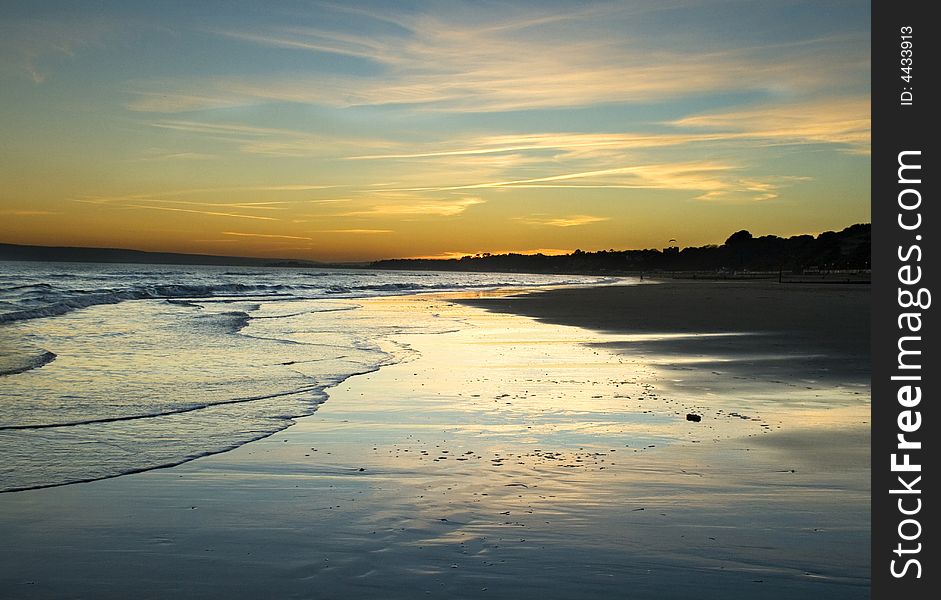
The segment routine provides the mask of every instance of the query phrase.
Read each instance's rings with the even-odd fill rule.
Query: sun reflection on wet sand
[[[50,513],[52,521],[68,518],[59,506],[81,507],[108,532],[109,550],[147,551],[148,560],[172,570],[189,560],[203,573],[242,567],[252,578],[233,592],[287,594],[318,589],[330,594],[411,598],[423,594],[501,597],[622,597],[627,589],[642,598],[745,597],[793,598],[797,593],[849,599],[865,595],[869,569],[868,388],[825,381],[800,383],[734,377],[675,363],[668,357],[629,351],[623,335],[599,333],[456,305],[446,295],[365,300],[356,318],[363,324],[407,323],[407,327],[376,339],[382,349],[405,360],[339,384],[316,413],[268,439],[172,469],[62,489],[58,495],[30,492],[8,499],[7,514]],[[117,507],[119,514],[148,515],[133,524],[102,512],[102,505]],[[146,540],[170,538],[173,553],[157,550]],[[212,560],[205,549],[222,551],[222,560]],[[687,421],[687,413],[701,415],[701,422]],[[27,532],[10,530],[13,542]]]
[[[705,576],[719,570],[732,579],[774,581],[778,590],[792,590],[809,579],[840,583],[827,593],[854,595],[867,581],[868,500],[867,431],[844,426],[868,422],[868,406],[859,391],[821,383],[795,391],[791,383],[687,374],[698,386],[677,382],[669,358],[614,353],[595,345],[623,341],[625,336],[543,324],[514,316],[482,313],[427,298],[370,300],[364,308],[381,320],[400,310],[463,322],[460,331],[438,336],[399,336],[393,342],[418,349],[418,359],[351,380],[333,391],[321,411],[290,432],[287,444],[268,443],[252,452],[266,463],[273,452],[293,470],[316,464],[371,480],[366,498],[385,509],[364,516],[369,526],[381,529],[400,522],[407,533],[388,550],[402,552],[404,546],[424,557],[425,576],[449,579],[448,569],[468,569],[481,577],[516,578],[538,565],[561,568],[575,555],[598,564],[593,577],[633,578],[640,573],[690,569]],[[783,433],[839,441],[833,452],[856,457],[856,467],[833,472],[811,457],[820,450],[811,444],[771,442]],[[290,451],[297,437],[317,443],[300,457]],[[436,569],[438,553],[451,557],[452,562]],[[687,411],[703,415],[702,423],[686,421]]]

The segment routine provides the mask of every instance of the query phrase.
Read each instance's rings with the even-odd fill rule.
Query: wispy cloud
[[[306,191],[327,189],[336,187],[337,186],[325,185],[297,184],[286,184],[284,185],[277,185],[265,186],[261,188],[265,191]]]
[[[207,93],[199,93],[194,81],[180,79],[174,83],[166,81],[151,81],[133,84],[128,91],[132,99],[126,105],[129,110],[142,112],[175,113],[214,108],[229,108],[249,105],[258,103],[256,99],[234,95],[228,97],[221,93],[217,85]],[[163,92],[158,90],[164,85],[172,85],[176,90],[169,89]]]
[[[411,188],[403,188],[393,191],[414,192],[441,191],[449,191],[490,188],[522,187],[528,184],[536,184],[594,177],[622,173],[628,173],[637,170],[641,167],[620,167],[610,169],[586,171],[553,175],[535,178],[483,182],[464,184],[460,185],[419,187]]]
[[[520,222],[531,225],[558,227],[564,228],[584,225],[611,220],[609,217],[604,217],[588,215],[572,215],[557,217],[542,215],[531,215],[533,216],[517,218]]]
[[[392,160],[474,158],[488,155],[514,153],[551,154],[552,160],[600,157],[602,153],[613,156],[627,152],[712,144],[758,145],[779,144],[822,143],[840,145],[854,152],[868,152],[870,141],[870,105],[868,96],[836,100],[812,100],[800,103],[749,107],[728,112],[693,115],[669,121],[669,125],[686,131],[679,133],[656,132],[590,133],[569,132],[535,133],[471,137],[445,145],[431,144],[432,149],[411,152],[370,154],[347,156],[346,160]]]
[[[279,234],[271,234],[244,232],[226,231],[222,231],[221,234],[227,236],[243,238],[259,238],[274,241],[294,241],[298,240],[309,241],[313,241],[314,237],[306,236]],[[325,234],[362,235],[369,235],[393,233],[393,230],[385,229],[362,229],[352,228],[350,229],[322,229],[313,231],[310,233]]]
[[[241,186],[227,186],[175,189],[160,191],[112,196],[100,196],[88,195],[74,200],[91,204],[118,204],[136,201],[142,201],[164,203],[179,203],[205,206],[266,207],[288,204],[292,201],[259,201],[228,203],[188,200],[176,200],[172,198],[235,193],[245,194],[255,192],[302,192],[328,189],[336,186],[309,184],[273,184],[269,185]],[[317,202],[313,200],[306,200],[310,202]]]
[[[257,210],[285,210],[285,205],[290,203],[281,201],[224,203],[204,202],[177,200],[151,198],[150,201],[160,203],[208,207],[220,207],[235,208]]]
[[[572,187],[619,188],[702,189],[714,186],[716,179],[709,174],[716,172],[732,170],[734,166],[726,164],[703,161],[691,163],[671,163],[638,165],[551,175],[534,178],[484,182],[447,186],[437,186],[399,189],[395,191],[417,192],[438,191],[449,191],[487,188]],[[575,180],[588,180],[592,183],[571,185],[565,182]]]
[[[287,77],[272,75],[238,79],[219,77],[201,82],[181,80],[159,84],[174,86],[166,93],[135,91],[137,98],[128,105],[131,110],[168,113],[242,106],[272,102],[287,102],[337,107],[403,105],[428,111],[469,112],[493,112],[587,106],[603,103],[651,102],[664,97],[676,98],[731,89],[738,85],[750,91],[770,91],[779,81],[790,80],[800,85],[814,65],[811,61],[797,67],[787,64],[772,66],[737,55],[657,57],[657,67],[631,60],[630,64],[603,58],[606,53],[599,49],[597,57],[580,64],[556,64],[550,61],[541,66],[507,64],[504,58],[518,51],[511,47],[495,51],[488,64],[458,66],[445,73],[401,73],[372,78],[318,77],[300,74]],[[436,64],[434,52],[416,61],[415,71],[420,63]],[[804,87],[815,88],[819,82],[814,77]],[[189,91],[190,87],[206,90],[201,95]]]
[[[381,55],[385,49],[385,45],[379,41],[365,36],[324,30],[310,27],[300,27],[292,26],[279,28],[264,33],[232,30],[210,29],[206,31],[228,38],[265,46],[303,50],[373,59]]]
[[[395,231],[388,229],[327,229],[325,230],[318,230],[317,233],[326,233],[349,234],[364,234],[364,235],[392,233]]]
[[[745,201],[772,199],[771,191],[798,179],[790,176],[747,177],[742,174],[743,167],[735,164],[711,161],[691,161],[685,162],[653,163],[550,175],[536,178],[481,182],[458,185],[434,186],[389,190],[400,193],[450,192],[468,190],[493,189],[623,189],[646,190],[680,190],[694,193],[694,198],[702,200]]]
[[[133,158],[127,159],[131,161],[197,161],[212,160],[220,158],[218,155],[199,152],[186,151],[182,152],[152,151],[154,152],[147,152],[145,156],[138,158]]]
[[[611,27],[606,18],[626,19],[621,7],[615,4],[588,10],[545,11],[534,16],[498,10],[491,19],[443,14],[398,15],[401,29],[394,33],[335,31],[292,25],[242,29],[213,29],[212,34],[254,45],[352,57],[374,65],[370,76],[318,73],[206,78],[159,82],[159,89],[142,89],[130,107],[136,111],[177,112],[269,102],[294,102],[343,107],[356,106],[402,105],[433,111],[484,112],[587,106],[602,103],[648,102],[722,91],[803,94],[836,87],[869,71],[866,62],[819,61],[820,53],[837,54],[866,43],[863,38],[840,36],[806,39],[783,45],[722,47],[714,43],[698,52],[680,51],[636,27],[619,35],[597,35]]]
[[[699,134],[685,135],[679,134],[605,133],[594,134],[573,132],[560,132],[476,137],[463,141],[467,147],[420,152],[359,155],[346,157],[349,160],[369,160],[459,157],[529,151],[575,151],[587,149],[617,149],[622,150],[671,146],[694,142],[722,139],[720,136]]]
[[[223,212],[215,209],[266,210],[285,210],[287,202],[274,201],[262,202],[238,202],[234,203],[190,201],[161,198],[159,194],[151,195],[142,194],[136,195],[113,197],[90,197],[72,199],[76,202],[95,205],[111,209],[140,209],[159,210],[228,217],[263,220],[277,220],[276,218],[243,213]],[[181,206],[202,207],[203,211],[195,208],[181,208]]]
[[[206,134],[229,137],[234,136],[240,137],[249,136],[264,136],[274,134],[294,133],[295,132],[274,128],[266,128],[237,123],[215,123],[181,120],[169,120],[152,123],[155,128],[194,133]]]
[[[3,18],[0,22],[0,72],[30,78],[36,85],[45,82],[51,71],[49,63],[53,63],[55,59],[73,59],[78,51],[86,47],[99,45],[111,34],[121,27],[117,20],[102,18],[85,18],[77,20],[9,19]]]
[[[305,240],[312,241],[311,237],[285,235],[279,234],[266,234],[224,231],[220,234],[229,236],[258,238],[275,239],[298,240]]]
[[[205,215],[257,220],[275,221],[279,219],[270,217],[235,213],[212,211],[189,209],[163,206],[159,206],[139,204],[126,204],[125,208],[154,210],[180,212]]]
[[[854,152],[868,154],[871,146],[871,107],[869,97],[844,98],[746,108],[728,112],[699,114],[671,121],[670,125],[678,127],[729,131],[732,137],[743,136],[772,143],[789,144],[823,143],[842,145]]]
[[[60,214],[62,214],[57,211],[22,209],[0,209],[0,215],[16,217],[21,217],[46,216]]]
[[[294,129],[263,127],[236,122],[215,122],[192,120],[170,120],[157,121],[149,124],[153,128],[191,135],[200,139],[218,142],[233,146],[243,153],[284,157],[332,156],[339,152],[368,149],[375,150],[389,149],[391,142],[359,136],[341,136],[312,133]],[[149,110],[140,105],[132,103],[131,110]],[[306,189],[316,189],[316,185]]]
[[[446,217],[459,215],[472,206],[484,203],[483,199],[476,197],[466,197],[442,200],[438,199],[424,199],[412,196],[404,196],[396,202],[380,202],[367,209],[347,212],[338,216],[351,217],[367,216],[382,217],[409,216],[421,215]]]

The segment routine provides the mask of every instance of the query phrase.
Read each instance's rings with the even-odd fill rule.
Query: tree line
[[[846,270],[866,270],[870,268],[871,244],[871,223],[852,225],[838,232],[828,231],[815,236],[801,235],[784,238],[773,235],[756,237],[746,230],[734,232],[723,244],[681,248],[672,245],[662,249],[575,251],[567,255],[521,254],[495,254],[483,253],[456,259],[390,259],[373,262],[368,267],[380,269],[548,273],[627,273],[665,271],[731,272],[754,271],[777,271],[797,274]]]

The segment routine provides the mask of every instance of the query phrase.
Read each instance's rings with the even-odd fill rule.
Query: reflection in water
[[[238,582],[229,592],[233,597],[310,595],[312,589],[333,597],[658,598],[857,598],[865,595],[869,574],[868,386],[832,378],[798,383],[751,374],[678,365],[668,355],[623,343],[625,338],[459,307],[434,297],[364,301],[357,318],[378,328],[407,319],[409,329],[374,338],[381,351],[404,360],[334,387],[320,410],[288,430],[230,452],[165,471],[94,484],[4,496],[10,544],[29,544],[35,532],[17,525],[40,513],[55,534],[51,548],[89,539],[88,530],[71,524],[78,513],[108,533],[106,546],[89,545],[88,557],[108,555],[108,567],[133,565],[135,555],[148,557],[143,583],[156,564],[190,590],[204,581]],[[9,569],[30,568],[10,555]],[[685,420],[689,412],[703,416],[699,424]]]
[[[364,557],[345,566],[354,577],[419,578],[405,587],[459,591],[469,586],[533,596],[590,597],[595,594],[619,595],[625,583],[638,588],[640,597],[729,597],[729,590],[745,586],[741,597],[789,597],[812,590],[827,597],[858,597],[868,584],[869,553],[868,388],[825,383],[805,385],[690,371],[680,380],[666,357],[606,351],[596,344],[619,343],[622,338],[431,303],[438,318],[463,320],[462,331],[441,336],[407,336],[394,338],[420,351],[414,361],[350,380],[335,390],[320,412],[288,432],[287,443],[265,442],[229,466],[243,473],[275,461],[289,473],[325,477],[337,488],[335,510],[370,536]],[[398,300],[370,301],[365,310],[384,320],[402,309]],[[407,300],[416,315],[427,300]],[[687,411],[703,415],[702,423],[687,422]]]

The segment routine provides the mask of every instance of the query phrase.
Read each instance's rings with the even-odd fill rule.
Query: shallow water
[[[396,332],[435,332],[455,325],[431,319],[418,323],[377,321],[358,310],[357,298],[446,290],[480,290],[605,282],[597,277],[201,267],[24,263],[0,263],[0,456],[0,492],[100,479],[174,464],[230,449],[288,427],[294,418],[311,414],[325,398],[324,390],[354,374],[368,372],[408,356],[407,348],[380,348],[378,341]]]

